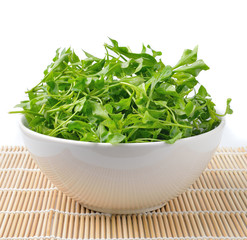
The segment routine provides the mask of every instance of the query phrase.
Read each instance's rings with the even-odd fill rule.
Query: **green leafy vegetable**
[[[174,67],[164,64],[161,59],[157,59],[163,53],[154,50],[148,45],[142,47],[141,53],[134,53],[127,47],[121,47],[116,40],[110,39],[111,44],[105,44],[106,53],[103,59],[94,56],[84,51],[86,58],[81,60],[72,49],[57,50],[53,61],[44,72],[44,79],[30,90],[26,91],[28,99],[15,106],[23,109],[12,113],[23,113],[28,121],[30,129],[43,134],[61,138],[92,142],[105,142],[110,144],[162,141],[172,144],[179,139],[201,134],[210,131],[220,124],[220,117],[233,113],[230,107],[231,99],[227,99],[225,115],[216,114],[215,106],[204,86],[199,84],[196,78],[201,71],[210,69],[203,61],[197,59],[197,46],[192,50],[186,48],[181,58]]]

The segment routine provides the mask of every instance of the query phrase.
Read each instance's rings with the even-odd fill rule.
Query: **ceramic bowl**
[[[193,182],[198,178],[206,167],[220,142],[225,120],[223,119],[218,127],[211,131],[200,135],[179,140],[174,144],[168,144],[163,142],[141,143],[125,143],[116,145],[112,145],[107,143],[99,143],[83,142],[52,137],[37,133],[29,129],[26,121],[24,117],[21,117],[20,126],[25,145],[42,171],[53,184],[60,190],[89,209],[102,212],[124,214],[145,212],[156,209],[164,205],[169,201],[188,189]]]

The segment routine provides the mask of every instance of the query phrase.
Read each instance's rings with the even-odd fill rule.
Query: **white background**
[[[211,0],[203,1],[195,0],[180,1],[176,0],[170,1],[144,1],[133,0],[117,1],[79,1],[73,0],[67,1],[59,0],[25,1],[13,1],[9,0],[0,2],[0,89],[0,145],[18,145],[23,144],[18,127],[18,115],[8,115],[8,111],[14,110],[13,106],[25,98],[24,92],[39,82],[43,76],[43,71],[50,63],[55,54],[56,48],[73,47],[81,57],[81,48],[102,58],[104,52],[103,44],[108,41],[108,37],[118,40],[121,45],[129,45],[133,51],[141,51],[142,43],[149,44],[155,49],[163,52],[163,60],[166,64],[173,65],[180,57],[185,48],[191,48],[199,44],[199,56],[210,66],[210,70],[200,74],[199,81],[207,88],[218,108],[224,110],[226,99],[231,96],[234,114],[227,117],[227,122],[221,145],[234,147],[247,146],[246,108],[247,104],[247,33],[247,2],[238,0],[230,1]]]

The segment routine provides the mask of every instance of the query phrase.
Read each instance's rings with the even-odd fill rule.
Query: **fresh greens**
[[[208,132],[219,125],[221,115],[216,113],[215,106],[204,86],[200,85],[196,78],[201,71],[210,69],[202,60],[197,60],[197,46],[192,50],[186,49],[177,64],[173,67],[166,65],[158,58],[162,53],[154,50],[149,46],[143,46],[141,53],[132,53],[128,47],[120,47],[116,40],[110,39],[111,44],[104,44],[106,52],[105,57],[102,59],[85,52],[86,58],[82,60],[70,49],[57,50],[53,61],[44,72],[44,77],[42,81],[27,92],[29,98],[16,106],[24,110],[10,112],[12,113],[23,113],[27,119],[30,129],[43,134],[61,138],[91,142],[126,143],[163,141],[173,144],[176,140]],[[225,115],[233,113],[230,107],[231,99],[228,99]]]

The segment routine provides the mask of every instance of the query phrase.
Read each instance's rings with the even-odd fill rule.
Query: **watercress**
[[[218,126],[221,121],[219,117],[232,113],[230,106],[231,99],[227,99],[227,107],[224,115],[219,115],[215,109],[215,105],[205,87],[199,84],[196,78],[201,71],[210,69],[203,60],[197,59],[197,46],[192,50],[186,49],[183,53],[181,58],[175,66],[165,65],[159,57],[163,53],[154,50],[149,46],[143,46],[141,53],[132,53],[129,48],[120,46],[116,40],[110,39],[111,44],[104,44],[106,52],[105,57],[102,59],[85,52],[86,59],[80,59],[72,49],[57,50],[53,61],[44,72],[44,78],[34,87],[26,92],[28,99],[15,106],[23,109],[19,111],[14,111],[10,113],[23,113],[27,119],[30,129],[39,133],[55,137],[82,141],[108,143],[130,143],[164,141],[171,144],[180,139],[208,132]]]

